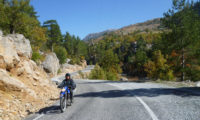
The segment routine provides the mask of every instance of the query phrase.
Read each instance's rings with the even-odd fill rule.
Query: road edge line
[[[132,94],[134,93],[132,93],[129,91],[128,90],[129,93],[136,97],[136,98],[144,107],[149,114],[151,116],[152,120],[159,120],[155,114],[147,104],[139,97],[135,95]],[[121,90],[125,90],[125,89],[119,86],[111,84],[112,83],[108,83],[109,85],[114,86],[121,89]]]
[[[149,114],[153,120],[158,120],[157,116],[155,114],[150,108],[140,97],[136,96],[135,96],[138,101],[142,104]]]

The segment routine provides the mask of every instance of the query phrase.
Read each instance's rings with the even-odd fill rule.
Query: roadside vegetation
[[[131,76],[148,77],[157,80],[157,79],[164,80],[172,80],[183,81],[187,80],[198,81],[200,78],[200,27],[200,2],[188,2],[185,0],[173,0],[173,7],[168,12],[164,13],[164,16],[161,20],[160,32],[154,32],[147,30],[145,32],[137,31],[130,33],[126,35],[111,33],[104,35],[102,39],[98,42],[94,44],[89,44],[89,62],[100,65],[102,68],[96,67],[92,74],[92,78],[107,79],[104,74],[110,72],[117,74],[122,72],[127,74]]]

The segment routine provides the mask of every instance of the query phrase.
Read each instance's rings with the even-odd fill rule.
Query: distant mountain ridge
[[[102,32],[96,33],[92,33],[88,35],[82,40],[87,41],[88,41],[92,39],[97,39],[99,37],[111,32],[116,31],[113,29],[109,29],[111,30],[107,30]]]
[[[149,20],[145,22],[134,24],[127,26],[121,28],[116,31],[115,33],[121,33],[126,34],[131,33],[137,31],[144,32],[148,30],[149,31],[160,31],[160,27],[161,23],[160,18],[155,18],[157,19]]]
[[[116,30],[113,29],[104,31],[103,32],[95,33],[90,34],[86,36],[83,40],[85,41],[89,41],[93,39],[94,40],[100,39],[105,35],[110,33],[119,34],[125,35],[130,33],[138,31],[141,32],[151,31],[154,32],[159,32],[161,29],[161,23],[160,18],[155,18],[157,19],[149,20],[145,22],[134,24],[127,26],[121,28]]]

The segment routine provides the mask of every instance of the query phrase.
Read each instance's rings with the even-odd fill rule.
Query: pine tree
[[[0,21],[0,29],[2,29],[6,35],[7,34],[18,33],[23,34],[26,38],[30,39],[33,49],[39,49],[46,40],[45,31],[40,25],[40,24],[37,18],[36,13],[33,7],[33,6],[30,5],[30,0],[1,0],[0,3],[0,16],[1,14]]]
[[[163,40],[165,51],[163,48],[164,53],[170,54],[175,51],[178,55],[174,57],[171,59],[175,59],[174,62],[177,62],[174,67],[177,74],[181,73],[181,80],[185,80],[185,79],[187,72],[191,70],[192,69],[185,65],[187,64],[189,65],[193,61],[195,60],[190,58],[194,58],[193,52],[194,53],[196,53],[198,48],[199,48],[200,42],[200,18],[198,13],[199,12],[194,9],[194,4],[192,3],[187,2],[184,0],[174,0],[173,3],[173,9],[169,10],[168,12],[164,14],[165,16],[163,20],[162,18],[162,22],[165,27],[169,29],[169,31],[168,32],[163,34]],[[192,77],[188,75],[189,79]]]
[[[52,52],[53,50],[54,43],[56,45],[61,45],[62,43],[62,36],[60,28],[56,20],[47,20],[49,21],[45,21],[43,24],[43,27],[47,29],[47,37],[48,35],[47,44],[48,48],[51,49]]]

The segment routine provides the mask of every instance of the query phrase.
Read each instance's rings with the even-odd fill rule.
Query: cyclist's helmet
[[[68,73],[66,73],[65,77],[69,76],[70,78],[70,74]]]

